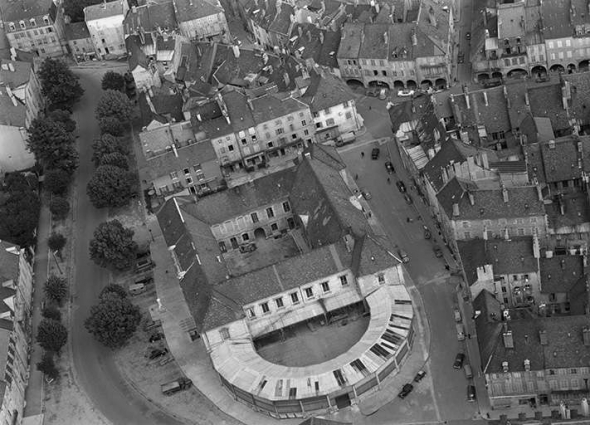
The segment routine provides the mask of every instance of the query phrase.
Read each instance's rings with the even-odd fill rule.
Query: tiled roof
[[[455,108],[455,118],[462,126],[479,125],[484,125],[488,133],[504,131],[506,133],[511,131],[510,117],[508,114],[508,109],[503,87],[493,88],[475,91],[452,96]],[[467,95],[469,98],[469,104],[466,100]]]
[[[169,1],[156,3],[149,2],[144,5],[138,6],[129,10],[123,22],[123,26],[126,34],[136,34],[140,27],[144,31],[149,32],[158,30],[158,29],[166,31],[176,29],[177,25],[173,2]]]
[[[540,44],[543,42],[543,36],[541,33],[542,24],[541,17],[541,4],[540,0],[529,0],[526,5],[525,10],[525,28],[526,32],[525,37],[526,43],[527,45]]]
[[[127,58],[130,71],[134,71],[137,66],[140,66],[147,69],[148,62],[146,54],[142,50],[142,45],[140,37],[136,35],[132,35],[125,38],[126,49],[128,56]]]
[[[389,26],[388,24],[364,24],[364,36],[362,40],[358,56],[359,58],[374,59],[388,59],[388,43],[387,41]]]
[[[568,101],[569,105],[569,116],[578,120],[581,126],[586,126],[590,124],[590,75],[584,71],[583,73],[567,74],[562,75],[563,82],[570,85],[571,100]]]
[[[328,73],[322,75],[312,71],[310,78],[311,82],[301,100],[310,106],[311,112],[316,112],[354,100],[354,95],[348,85],[338,78]]]
[[[5,59],[0,59],[0,82],[11,87],[13,89],[17,88],[29,82],[32,66],[29,62],[13,61]],[[9,64],[11,64],[15,71],[10,71]]]
[[[436,0],[420,0],[420,12],[418,25],[418,29],[422,32],[431,40],[436,44],[439,49],[443,50],[446,46],[449,35],[449,24],[450,14],[444,9],[445,5],[448,8],[451,4]],[[431,22],[431,15],[436,23],[434,27]]]
[[[508,202],[504,202],[502,190],[498,189],[492,190],[467,190],[463,182],[458,186],[450,183],[459,179],[454,178],[437,195],[439,202],[446,212],[449,218],[455,220],[477,220],[537,216],[545,216],[543,201],[539,199],[536,187],[532,186],[510,187],[506,188],[508,195]],[[453,204],[459,204],[459,216],[453,216]],[[473,195],[474,205],[470,203],[468,192]]]
[[[468,241],[458,240],[457,245],[462,265],[467,279],[467,283],[470,285],[474,284],[477,280],[477,268],[481,267],[488,264],[488,260],[485,247],[486,241],[482,239],[473,239]]]
[[[587,5],[585,0],[553,0],[551,1],[546,1],[541,4],[541,9],[543,24],[543,35],[545,40],[549,40],[568,37],[572,37],[575,33],[575,27],[578,25],[586,25],[590,24],[590,17],[587,12]]]
[[[346,166],[344,162],[338,153],[336,147],[319,144],[311,144],[308,149],[312,154],[313,158],[318,161],[323,163],[332,168],[339,171],[343,170]]]
[[[40,17],[50,14],[53,21],[55,18],[55,11],[51,12],[49,11],[56,8],[52,0],[22,0],[18,1],[2,0],[0,3],[0,8],[2,12],[2,19],[6,22],[25,20],[26,25],[29,26],[28,19]],[[37,25],[41,25],[38,22]]]
[[[12,102],[11,98],[8,94],[5,87],[0,87],[0,124],[15,127],[25,127],[26,107],[18,98],[14,97],[16,103],[16,107]]]
[[[143,125],[148,125],[154,118],[162,122],[180,122],[184,120],[184,116],[182,110],[183,101],[181,93],[171,94],[164,90],[154,90],[154,95],[150,97],[151,103],[154,107],[154,111],[150,108],[146,93],[140,95],[139,100]],[[158,119],[158,117],[164,118],[164,120]]]
[[[566,110],[563,108],[561,84],[557,83],[551,83],[551,84],[532,86],[528,89],[530,108],[533,117],[545,117],[550,119],[554,130],[562,130],[570,128]]]
[[[289,97],[285,99],[281,99],[271,94],[269,94],[251,100],[250,102],[252,106],[252,114],[254,121],[258,124],[266,122],[292,114],[298,111],[302,111],[307,109],[307,105],[300,101]]]
[[[553,142],[554,148],[551,147],[551,142],[546,142],[541,144],[541,151],[545,175],[545,181],[549,183],[554,182],[578,179],[582,177],[583,166],[585,158],[589,162],[587,157],[590,153],[590,138],[585,137],[579,141],[567,137],[564,139]],[[579,151],[578,142],[583,151]]]
[[[94,5],[88,6],[84,8],[85,20],[87,22],[94,20],[103,19],[119,15],[123,16],[123,9],[122,0],[115,0],[113,1],[104,3],[104,2]]]
[[[499,4],[497,10],[499,23],[498,28],[498,38],[503,39],[511,39],[524,36],[525,8],[524,2],[520,2],[516,3],[507,3]]]
[[[87,26],[85,22],[74,22],[76,23],[65,24],[65,31],[66,39],[69,41],[75,40],[86,39],[90,38],[90,34],[88,30]]]
[[[252,112],[248,104],[247,96],[237,91],[230,91],[230,92],[223,94],[223,99],[227,107],[229,117],[234,131],[239,131],[246,130],[256,125]]]
[[[172,151],[150,158],[138,160],[138,167],[142,178],[147,180],[152,181],[160,177],[167,176],[174,171],[178,172],[183,169],[191,167],[197,164],[202,164],[216,160],[216,155],[214,149],[209,141],[203,141],[177,149],[178,157]]]
[[[361,35],[364,29],[364,25],[356,23],[345,23],[345,24],[342,30],[342,34],[340,44],[337,55],[338,58],[349,59],[358,59],[361,45]]]
[[[218,0],[173,0],[177,22],[187,22],[203,18],[220,13],[224,13],[224,10]]]
[[[19,248],[18,246],[5,241],[0,241],[0,284],[7,281],[12,280],[16,283],[18,281],[19,273]]]
[[[527,84],[522,82],[518,84],[509,84],[504,87],[506,87],[507,97],[509,101],[509,106],[507,110],[512,128],[520,128],[522,120],[526,117],[531,115],[526,101],[525,93],[527,92]]]
[[[215,42],[212,46],[208,43],[183,43],[181,48],[179,68],[177,74],[177,79],[190,83],[210,83],[210,79],[218,46]]]
[[[320,29],[311,23],[295,24],[295,25],[291,33],[296,38],[291,44],[291,52],[298,52],[303,60],[313,59],[317,64],[331,68],[338,68],[337,55],[341,39],[341,30],[333,31]],[[323,35],[323,43],[320,41]]]
[[[210,139],[212,139],[223,136],[228,135],[233,133],[233,129],[231,125],[227,123],[226,119],[222,117],[210,120],[201,122],[193,121],[195,128],[195,132],[200,131],[204,131]]]
[[[527,145],[523,146],[523,150],[526,158],[528,175],[531,182],[537,182],[540,184],[545,183],[545,172],[543,162],[543,158],[541,152],[541,148],[540,144],[536,143],[535,144]]]
[[[551,258],[542,257],[540,260],[540,285],[542,293],[568,293],[580,279],[585,279],[584,274],[584,260],[582,256],[572,255],[565,255],[561,256],[555,256]]]
[[[294,13],[293,7],[286,2],[282,2],[279,8],[277,5],[277,12],[274,19],[269,27],[269,31],[287,35],[288,33],[291,22],[291,17]]]

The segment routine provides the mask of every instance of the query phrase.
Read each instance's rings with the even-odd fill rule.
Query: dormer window
[[[43,19],[43,20],[46,25],[50,25],[50,20],[48,16],[44,16]]]
[[[26,29],[26,25],[24,21],[20,21],[19,24],[21,29]]]
[[[36,26],[36,22],[34,18],[31,18],[30,21],[31,26],[34,27]]]
[[[11,31],[15,31],[16,29],[15,24],[11,22],[9,23],[9,27]]]

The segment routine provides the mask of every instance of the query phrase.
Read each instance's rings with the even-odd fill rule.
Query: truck
[[[191,380],[185,377],[181,377],[173,381],[161,385],[161,390],[164,395],[171,395],[183,390],[190,388],[193,384]]]
[[[456,323],[456,327],[457,337],[459,341],[463,341],[465,338],[464,328],[463,324],[459,323]]]

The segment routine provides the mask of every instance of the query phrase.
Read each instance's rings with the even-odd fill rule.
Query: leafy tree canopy
[[[125,131],[125,128],[122,122],[118,119],[114,117],[105,117],[99,119],[99,127],[102,134],[106,134],[116,136],[114,137],[119,137],[123,135]]]
[[[60,233],[52,232],[48,239],[48,247],[53,251],[61,251],[65,246],[67,240],[66,239],[64,235]]]
[[[76,128],[76,123],[71,117],[71,112],[67,110],[55,109],[49,113],[48,117],[52,120],[58,124],[62,126],[67,133],[72,133]]]
[[[126,122],[130,119],[132,111],[132,105],[126,95],[119,91],[113,90],[106,90],[102,95],[96,108],[96,115],[98,119],[109,117],[113,117],[122,122]]]
[[[100,162],[101,165],[112,165],[125,170],[129,170],[129,165],[128,160],[126,156],[118,152],[111,153],[105,154],[102,158]]]
[[[68,146],[72,147],[74,142],[74,137],[66,132],[63,127],[50,119],[45,117],[39,117],[33,120],[28,130],[29,136],[27,141],[27,145],[30,150],[35,156],[37,160],[45,166],[49,167],[48,163],[58,161],[60,151],[64,146]]]
[[[118,73],[114,71],[107,71],[104,75],[102,79],[101,85],[103,90],[111,90],[122,91],[125,87],[125,79],[123,75]]]
[[[36,364],[37,370],[41,371],[47,378],[54,380],[60,375],[54,361],[52,352],[45,352],[43,355],[42,360]]]
[[[29,191],[19,191],[10,194],[3,204],[0,204],[0,239],[8,240],[23,247],[35,245],[35,230],[38,224],[40,209],[40,201],[38,196],[35,192]]]
[[[135,175],[132,173],[112,165],[100,165],[88,183],[86,192],[95,208],[116,207],[126,206],[135,194],[136,188]]]
[[[62,220],[66,218],[70,210],[70,204],[65,198],[57,196],[53,196],[51,200],[49,206],[50,211],[54,219],[58,220]]]
[[[54,320],[59,321],[61,321],[62,317],[62,315],[61,311],[56,307],[51,305],[47,305],[43,308],[42,312],[42,316],[45,318]]]
[[[101,343],[110,348],[117,348],[122,346],[132,336],[141,320],[141,314],[139,308],[131,303],[128,298],[122,298],[117,293],[112,292],[102,296],[99,304],[92,307],[90,316],[86,319],[84,324],[87,330]]]
[[[70,109],[82,96],[84,91],[79,83],[78,79],[69,68],[67,64],[63,61],[58,59],[46,58],[41,65],[38,73],[41,83],[42,94],[46,97],[49,103],[61,109]]]
[[[99,300],[106,296],[113,293],[117,295],[122,298],[126,298],[127,297],[127,293],[125,289],[120,285],[116,284],[109,284],[102,290],[99,296]]]
[[[78,167],[79,163],[79,155],[77,151],[73,145],[64,145],[54,151],[54,155],[48,160],[46,164],[48,169],[59,169],[65,171],[66,173],[73,174]]]
[[[120,154],[124,156],[128,155],[128,150],[124,143],[123,139],[114,136],[110,134],[103,134],[100,139],[95,140],[92,145],[93,151],[93,155],[92,159],[96,166],[101,165],[103,158],[108,155],[116,153]]]
[[[71,22],[84,22],[85,18],[83,9],[88,6],[98,4],[102,2],[102,0],[64,0],[63,4],[64,6],[64,14],[69,16],[71,18]]]
[[[72,180],[72,176],[67,172],[63,170],[59,169],[54,169],[48,171],[45,176],[44,185],[45,189],[52,193],[57,195],[61,195],[65,193],[68,187]]]
[[[44,291],[46,297],[50,300],[58,304],[60,304],[66,297],[68,292],[67,281],[59,276],[51,275],[48,280],[45,284]]]
[[[58,321],[50,319],[44,319],[39,323],[37,337],[37,341],[45,350],[59,353],[61,349],[66,343],[68,334],[66,327]]]
[[[100,224],[95,230],[93,239],[90,242],[90,257],[94,262],[103,267],[113,267],[119,270],[123,270],[129,268],[133,263],[138,247],[136,243],[133,239],[134,231],[123,226],[119,220],[112,220]]]

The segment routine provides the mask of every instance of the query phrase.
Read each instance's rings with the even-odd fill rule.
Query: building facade
[[[101,3],[96,5],[84,7],[85,21],[96,51],[101,59],[106,58],[110,58],[124,55],[126,51],[123,21],[129,8],[127,0],[113,0],[115,1]]]

